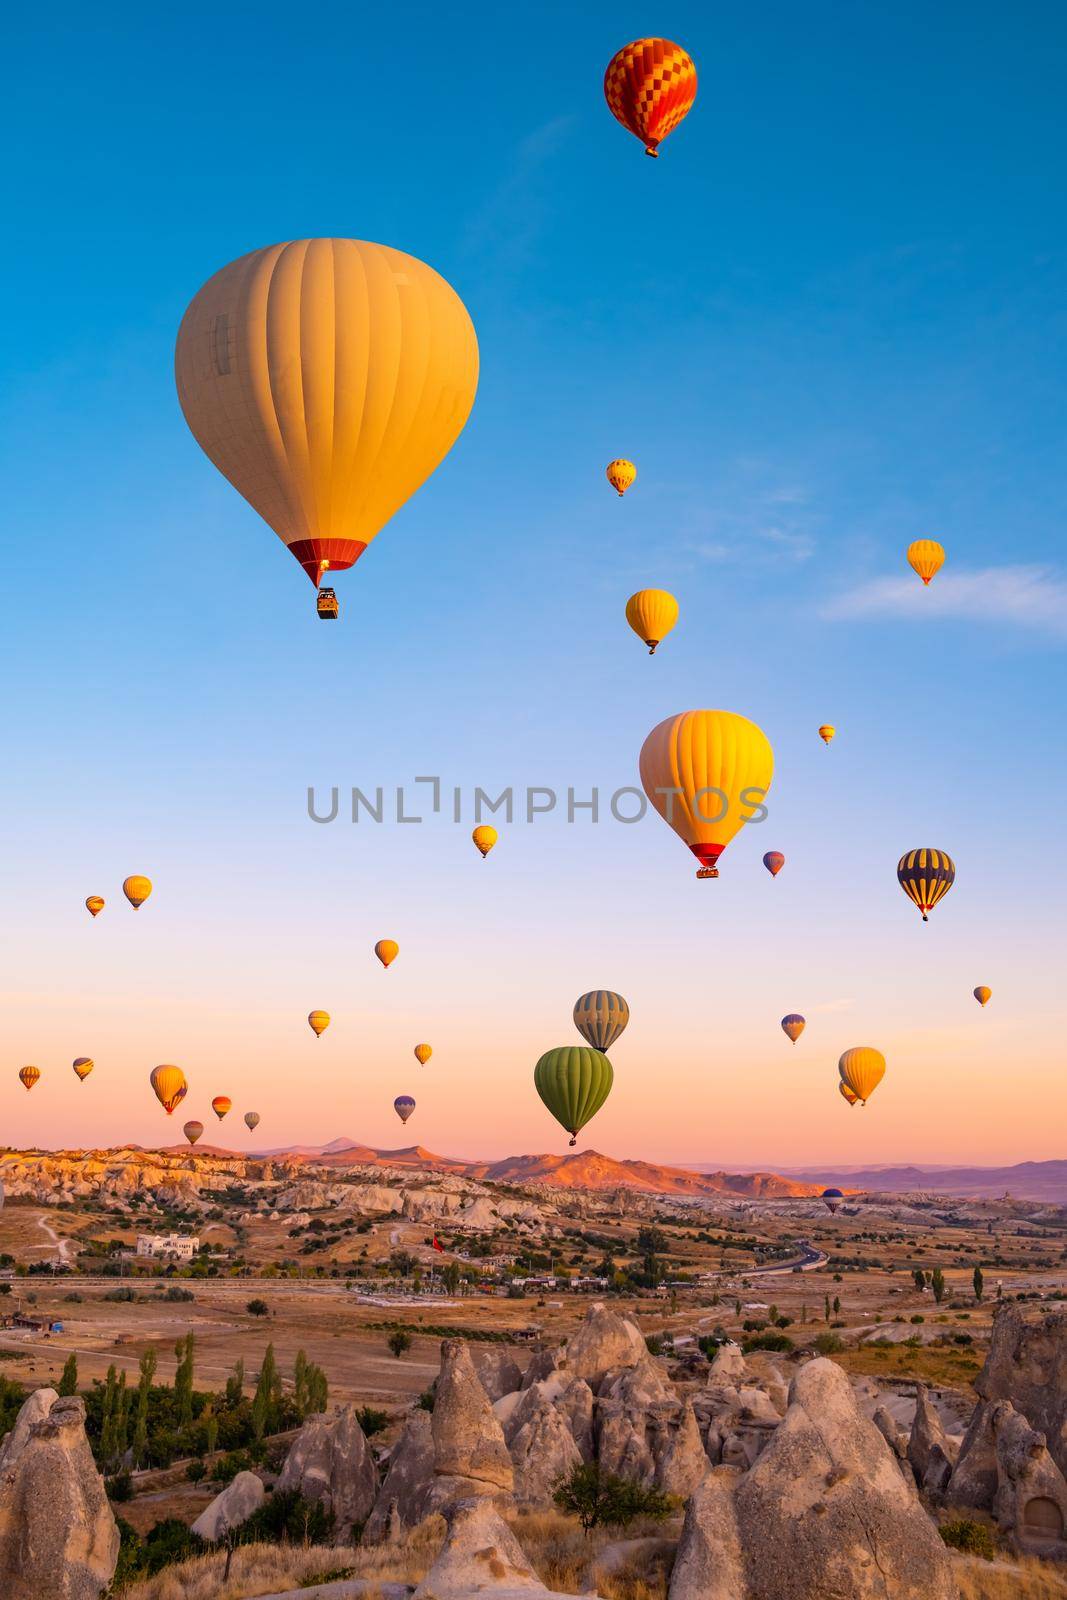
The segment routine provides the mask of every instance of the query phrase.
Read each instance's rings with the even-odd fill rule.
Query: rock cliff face
[[[114,1575],[119,1549],[119,1533],[86,1437],[84,1402],[78,1397],[54,1398],[45,1416],[40,1414],[44,1403],[30,1396],[11,1434],[19,1440],[17,1448],[8,1451],[0,1476],[0,1596],[12,1600],[98,1600]]]
[[[455,1338],[442,1341],[442,1367],[437,1381],[432,1422],[434,1457],[434,1486],[432,1492],[435,1508],[444,1510],[451,1502],[480,1496],[493,1497],[503,1505],[511,1505],[514,1473],[503,1432],[477,1375],[466,1342]]]
[[[356,1407],[350,1404],[339,1408],[331,1415],[317,1415],[307,1419],[290,1449],[277,1482],[278,1491],[296,1490],[307,1500],[320,1503],[333,1515],[336,1534],[341,1541],[351,1538],[353,1528],[361,1528],[372,1511],[378,1491],[378,1476],[374,1460],[359,1422]]]
[[[266,1496],[262,1480],[249,1470],[238,1473],[192,1524],[192,1532],[212,1543],[217,1542],[247,1521],[264,1503]]]
[[[1028,1319],[1020,1308],[1012,1306],[1000,1310],[995,1318],[990,1348],[984,1367],[974,1385],[983,1400],[1007,1400],[1033,1427],[1045,1435],[1048,1450],[1061,1472],[1067,1475],[1067,1310],[1052,1311],[1035,1320]]]

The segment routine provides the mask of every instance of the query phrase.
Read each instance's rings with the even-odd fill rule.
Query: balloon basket
[[[720,875],[718,869],[714,867],[703,867],[696,872],[696,879],[717,879]]]

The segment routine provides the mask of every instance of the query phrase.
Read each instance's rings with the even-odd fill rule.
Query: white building
[[[200,1241],[197,1236],[186,1236],[173,1233],[165,1235],[138,1235],[136,1245],[136,1253],[138,1257],[171,1257],[185,1261],[190,1260],[199,1248]]]

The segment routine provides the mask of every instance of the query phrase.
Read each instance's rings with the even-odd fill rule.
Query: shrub
[[[597,1462],[578,1465],[568,1477],[560,1482],[552,1496],[558,1509],[577,1517],[584,1532],[588,1533],[594,1527],[604,1524],[625,1527],[640,1516],[661,1520],[672,1512],[673,1502],[669,1495],[602,1471]]]
[[[248,1314],[259,1317],[267,1316],[269,1313],[269,1308],[266,1302],[260,1298],[254,1298],[247,1303],[246,1310]]]
[[[995,1559],[996,1548],[992,1530],[987,1526],[972,1519],[962,1518],[944,1524],[939,1529],[940,1535],[946,1545],[965,1553],[978,1556],[989,1561]]]
[[[417,1403],[417,1408],[432,1413],[434,1409],[435,1398],[433,1389],[428,1389],[420,1393]]]
[[[136,1298],[135,1291],[128,1286],[120,1286],[105,1292],[101,1299],[107,1302],[134,1302]]]
[[[813,1341],[813,1346],[820,1356],[827,1356],[842,1351],[844,1347],[844,1342],[839,1335],[833,1332],[820,1332]]]
[[[792,1339],[785,1334],[780,1332],[776,1333],[768,1331],[743,1341],[742,1348],[745,1354],[753,1351],[762,1350],[781,1352],[792,1352],[795,1347]],[[830,1337],[821,1334],[820,1338]]]
[[[213,1482],[227,1483],[235,1477],[240,1471],[250,1470],[252,1463],[249,1453],[244,1450],[236,1450],[227,1452],[216,1460],[211,1471],[211,1478]]]
[[[195,1295],[190,1291],[185,1289],[178,1285],[169,1285],[162,1298],[168,1302],[190,1302],[195,1300]]]
[[[196,1483],[202,1480],[206,1473],[206,1464],[201,1460],[197,1459],[191,1461],[188,1465],[186,1471],[186,1477],[191,1482]]]
[[[119,1503],[128,1501],[133,1498],[135,1492],[130,1471],[125,1469],[105,1480],[105,1489],[109,1500]]]
[[[296,1490],[272,1493],[252,1516],[237,1529],[238,1543],[289,1542],[308,1545],[326,1543],[334,1534],[334,1516],[325,1510],[321,1502],[305,1500]]]
[[[412,1340],[410,1334],[399,1329],[390,1333],[387,1342],[388,1347],[395,1358],[400,1359],[406,1351],[411,1348]]]
[[[363,1406],[357,1412],[357,1417],[361,1428],[365,1436],[369,1438],[385,1430],[389,1423],[390,1417],[388,1412],[368,1406]]]

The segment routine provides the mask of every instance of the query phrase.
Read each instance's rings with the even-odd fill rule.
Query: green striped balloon
[[[570,1144],[575,1146],[577,1134],[603,1106],[612,1088],[613,1070],[608,1057],[598,1050],[583,1046],[561,1046],[544,1053],[536,1064],[534,1076],[535,1085],[543,1102],[555,1118],[571,1135]]]

